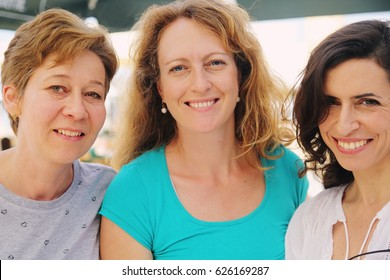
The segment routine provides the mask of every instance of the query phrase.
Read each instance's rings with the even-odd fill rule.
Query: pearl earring
[[[166,105],[163,101],[162,104],[161,113],[166,114],[168,110],[167,109]]]
[[[240,100],[240,97],[237,97],[237,104]]]

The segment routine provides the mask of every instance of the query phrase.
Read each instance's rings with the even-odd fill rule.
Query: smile
[[[214,100],[199,102],[186,102],[187,105],[193,108],[204,108],[209,107],[216,103],[217,99],[214,99]]]
[[[84,135],[84,133],[80,132],[71,131],[67,130],[54,130],[58,133],[69,137],[78,137]]]
[[[350,142],[346,142],[338,141],[338,146],[346,150],[354,150],[359,148],[367,144],[368,142],[368,140],[359,140],[361,141]]]

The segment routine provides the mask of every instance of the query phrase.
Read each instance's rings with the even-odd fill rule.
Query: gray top
[[[82,163],[76,160],[73,164],[74,168],[74,179],[70,187],[61,197],[51,201],[37,201],[17,196],[0,184],[0,259],[22,259],[26,260],[37,259],[52,259],[56,260],[67,259],[99,259],[99,244],[98,237],[100,222],[100,218],[98,214],[105,191],[115,174],[112,168],[100,164]]]

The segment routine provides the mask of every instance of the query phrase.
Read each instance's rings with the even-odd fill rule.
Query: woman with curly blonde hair
[[[307,180],[298,178],[297,162],[299,158],[281,144],[283,140],[289,140],[287,130],[279,121],[279,111],[283,90],[282,84],[270,74],[257,39],[251,32],[248,13],[239,6],[222,1],[200,1],[186,0],[149,8],[134,28],[139,34],[132,55],[134,59],[134,70],[127,99],[126,110],[113,159],[113,165],[120,170],[109,189],[102,208],[101,253],[103,258],[146,259],[284,259],[284,236],[288,222],[296,208],[306,198]]]

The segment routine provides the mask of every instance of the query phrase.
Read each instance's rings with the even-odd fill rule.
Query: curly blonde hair
[[[227,49],[233,53],[240,77],[239,93],[240,101],[235,108],[235,124],[236,138],[244,150],[244,155],[248,157],[252,166],[259,166],[258,156],[270,158],[269,152],[280,144],[281,138],[291,142],[291,133],[286,131],[280,124],[280,114],[279,110],[286,89],[280,80],[271,75],[264,57],[258,40],[250,30],[250,18],[247,12],[239,6],[219,0],[184,0],[162,5],[154,5],[145,11],[140,19],[133,28],[138,35],[129,56],[133,59],[133,72],[124,104],[124,117],[118,132],[117,139],[111,164],[117,169],[145,152],[169,143],[176,137],[177,131],[176,122],[170,114],[162,115],[160,111],[162,101],[157,89],[157,83],[160,74],[157,59],[157,51],[161,32],[171,23],[180,18],[188,18],[204,26],[221,39]]]

